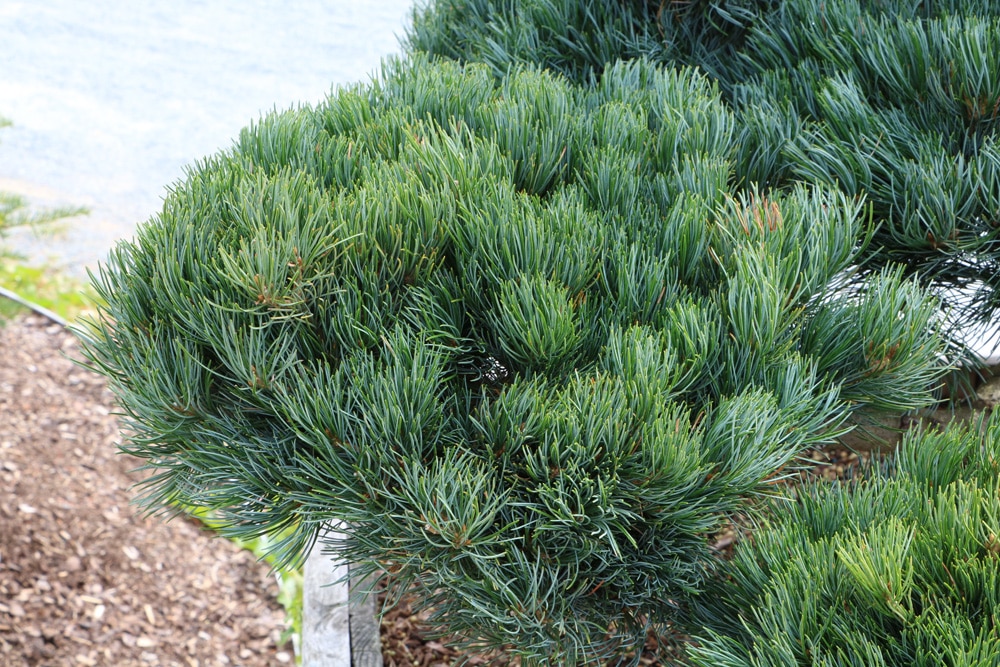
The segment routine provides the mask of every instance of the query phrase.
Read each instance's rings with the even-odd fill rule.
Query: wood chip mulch
[[[276,600],[278,586],[268,568],[247,552],[183,519],[144,518],[130,505],[137,461],[116,453],[119,431],[111,396],[99,377],[71,362],[79,356],[75,337],[44,319],[31,315],[0,324],[0,666],[160,666],[205,667],[220,665],[263,666],[294,662],[290,645],[281,642],[285,613]]]

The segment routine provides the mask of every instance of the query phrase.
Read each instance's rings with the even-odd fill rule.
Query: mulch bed
[[[264,666],[293,662],[292,648],[280,640],[285,624],[274,575],[251,554],[183,519],[144,518],[130,505],[137,461],[116,453],[119,432],[111,396],[100,378],[70,361],[79,357],[75,338],[47,320],[30,315],[0,325],[0,665],[86,666],[90,665],[206,667],[220,665]]]

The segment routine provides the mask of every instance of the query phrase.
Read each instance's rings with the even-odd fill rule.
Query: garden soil
[[[119,432],[110,394],[99,377],[73,363],[80,356],[74,337],[47,320],[31,316],[0,324],[0,666],[155,666],[278,665],[293,662],[291,646],[281,641],[285,613],[276,600],[278,588],[273,573],[248,552],[199,528],[191,520],[142,517],[131,504],[138,460],[115,453]]]

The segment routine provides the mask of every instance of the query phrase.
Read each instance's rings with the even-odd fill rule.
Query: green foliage
[[[0,265],[0,287],[6,288],[33,303],[53,311],[67,320],[73,320],[85,313],[93,314],[96,295],[90,284],[81,282],[50,267],[41,267],[29,266],[17,261],[3,261]],[[20,312],[21,306],[5,299],[0,299],[0,321]]]
[[[30,210],[28,201],[23,197],[8,193],[0,193],[0,238],[7,231],[15,227],[24,226],[38,227],[60,219],[86,213],[85,209],[74,207],[64,207],[39,211]]]
[[[561,73],[575,81],[592,83],[614,62],[643,56],[664,64],[696,66],[718,81],[736,118],[729,183],[741,189],[786,189],[801,181],[837,187],[850,197],[865,196],[879,225],[859,279],[894,263],[950,298],[951,319],[959,331],[996,321],[1000,298],[1000,4],[983,0],[916,2],[909,0],[722,0],[666,1],[438,0],[417,13],[409,38],[411,48],[467,62],[482,62],[499,74],[516,64],[532,64]],[[955,299],[955,289],[966,291],[968,298]]]
[[[773,195],[729,193],[735,123],[713,86],[694,70],[666,71],[644,61],[614,66],[590,89],[529,67],[495,78],[488,67],[414,59],[389,63],[376,83],[340,90],[321,105],[272,115],[243,132],[232,150],[202,162],[171,190],[161,212],[113,252],[95,281],[107,305],[83,333],[92,366],[107,376],[127,415],[128,450],[157,471],[146,483],[144,501],[153,510],[180,504],[218,511],[224,533],[244,539],[267,534],[279,564],[297,560],[325,521],[340,520],[350,526],[346,540],[328,545],[367,572],[391,574],[390,602],[413,584],[441,631],[460,633],[472,645],[503,646],[530,664],[590,662],[640,647],[648,630],[681,622],[715,566],[706,540],[804,448],[830,440],[850,411],[869,405],[914,408],[927,402],[941,369],[935,302],[895,271],[877,273],[864,291],[837,289],[873,234],[861,203],[831,189],[801,186]]]
[[[539,64],[581,84],[611,62],[645,57],[656,59],[666,53],[655,24],[659,8],[641,0],[531,0],[527,2],[484,0],[446,0],[428,4],[415,10],[413,27],[408,36],[410,46],[416,50],[468,62],[484,63],[498,76],[505,74],[512,65]]]
[[[982,665],[996,665],[1000,650],[1000,417],[996,413],[986,424],[941,432],[912,432],[906,436],[893,464],[869,471],[857,481],[840,485],[818,485],[804,489],[797,500],[775,502],[769,519],[758,526],[753,539],[740,545],[733,560],[723,568],[728,581],[703,599],[702,615],[710,631],[690,653],[692,664],[707,667],[746,665]]]
[[[51,270],[28,266],[20,262],[20,258],[0,243],[0,287],[8,289],[38,305],[52,310],[65,317],[75,317],[90,307],[92,292],[87,292],[84,286],[66,276],[55,273]],[[17,195],[0,192],[0,242],[8,231],[14,227],[27,226],[38,228],[59,219],[84,213],[85,209],[67,207],[40,211],[31,209],[27,200]],[[0,323],[22,311],[23,307],[12,301],[0,296]],[[10,122],[0,116],[0,128],[9,126]]]

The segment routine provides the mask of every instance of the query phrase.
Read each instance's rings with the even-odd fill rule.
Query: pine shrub
[[[489,67],[415,58],[389,63],[379,80],[339,90],[323,104],[270,115],[243,132],[230,150],[201,162],[168,193],[161,212],[115,249],[95,280],[106,307],[83,333],[90,362],[109,379],[126,416],[127,452],[149,462],[143,500],[153,512],[181,504],[216,511],[232,536],[283,535],[274,547],[286,563],[299,559],[326,522],[345,521],[347,537],[323,545],[389,582],[389,603],[414,586],[437,627],[472,644],[507,648],[530,664],[584,664],[639,648],[649,632],[683,622],[716,565],[707,540],[733,515],[743,511],[803,449],[830,440],[851,412],[866,406],[905,410],[927,403],[941,370],[937,302],[897,270],[880,271],[860,290],[842,288],[874,232],[862,203],[834,189],[800,185],[779,194],[729,191],[739,129],[712,82],[691,69],[661,69],[644,60],[612,66],[591,88],[520,66],[498,79]]]
[[[1000,659],[1000,416],[995,413],[983,429],[955,427],[945,432],[907,434],[893,463],[868,470],[860,479],[839,485],[820,485],[804,489],[796,501],[775,503],[770,521],[763,522],[723,570],[729,582],[704,598],[703,618],[711,631],[691,653],[691,664],[706,667],[734,667],[738,665],[923,666],[953,665],[991,667]]]
[[[697,0],[678,2],[663,0],[436,0],[417,14],[410,38],[411,47],[466,62],[485,62],[498,73],[516,63],[530,63],[557,71],[578,82],[593,82],[608,64],[642,55],[657,62],[698,67],[717,81],[737,120],[731,184],[737,188],[787,189],[802,181],[835,186],[850,197],[866,196],[880,225],[860,279],[893,263],[947,297],[959,340],[973,327],[994,325],[1000,303],[1000,3],[984,0],[914,2],[907,0]]]
[[[505,74],[512,65],[538,65],[580,84],[590,83],[612,62],[645,58],[655,61],[670,57],[670,46],[665,44],[656,24],[661,13],[658,4],[641,0],[437,0],[418,6],[413,15],[413,23],[408,32],[407,43],[410,49],[455,60],[485,64],[498,76]]]

